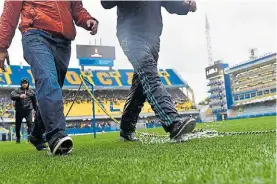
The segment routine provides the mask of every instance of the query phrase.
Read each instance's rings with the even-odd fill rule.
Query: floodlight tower
[[[207,17],[207,13],[206,16],[206,27],[205,25],[206,30],[205,28],[206,34],[207,50],[208,54],[208,58],[209,66],[213,65],[212,49],[211,41],[210,30],[209,22]]]
[[[208,58],[209,66],[205,68],[206,74],[206,79],[209,81],[207,85],[209,89],[208,88],[208,93],[210,93],[209,97],[210,99],[209,106],[212,110],[212,112],[216,121],[223,120],[227,118],[228,118],[227,113],[229,108],[230,110],[233,101],[229,100],[231,95],[230,90],[231,90],[230,85],[230,80],[229,76],[224,73],[224,71],[228,66],[228,64],[220,60],[218,61],[213,61],[212,52],[211,38],[210,33],[210,27],[207,15],[204,17],[206,18],[205,23],[206,38],[207,46]]]

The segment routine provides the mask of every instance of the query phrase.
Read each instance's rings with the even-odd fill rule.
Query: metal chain
[[[246,135],[263,134],[267,134],[276,133],[276,130],[266,130],[262,131],[252,131],[236,132],[223,132],[211,131],[207,131],[205,133],[210,136],[215,135],[227,136],[230,135]],[[164,135],[150,134],[142,132],[135,132],[139,135],[149,137],[160,137],[165,138],[163,137],[168,137],[168,135]],[[196,130],[189,134],[194,134],[198,133],[203,132],[206,130],[201,129],[200,130]]]
[[[220,135],[245,135],[260,134],[265,134],[276,133],[276,130],[265,130],[263,131],[253,131],[237,132],[217,132],[219,136]],[[208,132],[209,135],[210,133],[213,134],[213,132]]]

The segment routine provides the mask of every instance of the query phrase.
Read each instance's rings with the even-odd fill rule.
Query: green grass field
[[[4,142],[0,143],[0,184],[23,183],[50,183],[65,184],[74,183],[85,183],[92,184],[101,183],[105,184],[126,183],[140,183],[144,184],[153,183],[176,183],[199,184],[203,183],[216,184],[230,183],[239,184],[245,184],[276,183],[276,138],[275,134],[255,135],[243,135],[220,137],[205,139],[195,139],[184,143],[174,144],[159,144],[147,145],[139,143],[132,143],[120,142],[118,138],[118,133],[107,133],[98,135],[97,139],[93,139],[91,135],[74,137],[75,149],[72,155],[63,157],[49,157],[46,152],[38,152],[29,144],[24,142],[17,146],[14,142]],[[244,131],[276,129],[276,117],[264,117],[264,118],[237,120],[214,123],[199,124],[198,128],[203,128],[211,130],[226,131]],[[163,132],[157,128],[156,132]]]

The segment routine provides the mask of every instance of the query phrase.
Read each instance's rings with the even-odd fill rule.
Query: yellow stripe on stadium
[[[116,82],[117,82],[118,86],[122,86],[121,80],[120,79],[121,75],[120,75],[119,71],[115,71],[117,72],[109,72],[110,76],[113,76],[111,77],[115,78]]]
[[[0,69],[0,74],[3,73],[4,76],[6,80],[1,79],[3,78],[0,77],[1,81],[3,81],[1,80],[6,81],[7,86],[8,85],[11,85],[12,83],[10,75],[12,74],[12,71],[10,67],[7,67],[6,72],[2,72],[2,69],[1,71]]]
[[[171,81],[169,79],[170,76],[168,72],[164,70],[164,71],[159,72],[159,76],[164,78],[167,84],[168,85],[172,85]]]

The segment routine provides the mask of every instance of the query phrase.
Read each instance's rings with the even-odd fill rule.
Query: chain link
[[[222,132],[212,131],[208,131],[201,129],[200,130],[196,130],[189,134],[191,134],[204,133],[210,136],[217,135],[221,136],[238,135],[248,135],[263,134],[267,134],[276,133],[276,130],[272,130],[256,131],[252,131],[236,132]],[[142,132],[136,132],[137,134],[141,136],[152,137],[162,137],[160,138],[168,137],[168,135],[163,135],[153,134]]]

